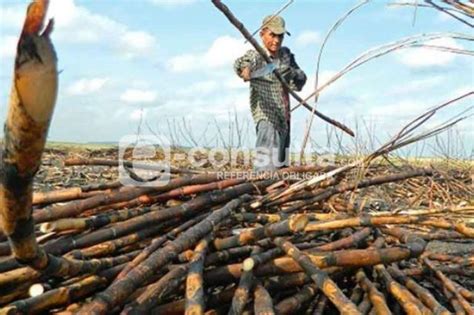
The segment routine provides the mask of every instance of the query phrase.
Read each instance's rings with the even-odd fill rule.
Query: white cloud
[[[120,48],[127,47],[127,49],[125,49],[123,54],[127,57],[132,58],[138,55],[147,55],[152,53],[154,48],[156,44],[156,39],[151,35],[145,32],[141,31],[126,31],[120,39],[119,46]]]
[[[402,117],[413,117],[417,114],[422,112],[422,111],[426,110],[427,106],[424,102],[416,100],[410,99],[404,99],[385,105],[374,106],[369,109],[368,114],[370,116],[377,116],[389,120],[395,117],[401,118]]]
[[[125,92],[120,95],[120,100],[121,100],[127,103],[151,103],[155,101],[157,97],[157,93],[154,91],[150,90],[128,89]]]
[[[110,79],[106,78],[92,78],[88,79],[84,78],[77,81],[71,84],[66,90],[67,94],[72,95],[84,95],[93,93],[100,90],[107,82]]]
[[[207,51],[199,53],[187,54],[179,55],[171,58],[168,62],[168,68],[174,72],[187,72],[199,69],[208,70],[212,70],[226,66],[230,68],[234,60],[238,57],[242,55],[250,48],[250,44],[245,44],[242,40],[227,35],[216,38]]]
[[[189,95],[193,96],[200,95],[205,95],[213,92],[217,90],[219,86],[218,82],[213,80],[206,80],[208,81],[203,81],[197,82],[179,91],[179,94],[184,95]]]
[[[218,67],[223,66],[227,64],[231,64],[236,58],[243,54],[246,50],[250,48],[250,44],[244,44],[243,40],[239,39],[229,36],[223,36],[216,39],[211,46],[204,56],[205,63],[212,67]]]
[[[432,88],[441,85],[447,78],[440,75],[434,76],[412,81],[403,82],[403,84],[396,86],[390,91],[387,93],[390,95],[406,95],[409,93],[415,93],[426,92],[430,88]]]
[[[383,96],[379,98],[366,98],[361,105],[357,107],[357,115],[362,115],[366,121],[375,122],[376,133],[393,135],[397,132],[406,124],[429,109],[446,101],[472,91],[472,87],[465,85],[451,91],[443,94],[443,96],[426,94],[422,91],[412,94],[405,93],[404,98],[401,94],[398,96]],[[442,123],[467,109],[470,105],[468,96],[463,100],[459,101],[456,105],[448,107],[439,111],[431,118],[420,127],[419,131],[426,130],[434,127]],[[431,84],[428,79],[424,80],[420,80],[414,85],[420,85]],[[441,81],[439,89],[444,86],[444,81]],[[472,121],[470,124],[472,130]]]
[[[305,47],[309,46],[313,44],[317,44],[321,41],[321,37],[319,33],[320,32],[311,31],[307,30],[309,31],[304,31],[297,36],[295,40],[296,44],[301,47]]]
[[[320,71],[318,79],[319,83],[318,86],[320,87],[328,83],[330,79],[332,79],[337,73],[336,71],[330,70],[322,70],[324,71]],[[336,83],[337,81],[336,80],[335,82],[330,84],[338,84]],[[313,82],[314,84],[314,81]]]
[[[473,91],[472,85],[463,85],[465,86],[460,86],[460,87],[452,91],[451,92],[451,96],[452,98],[456,98],[465,94],[467,94]],[[463,99],[466,100],[470,98],[468,98]]]
[[[160,6],[169,6],[167,7],[178,6],[189,5],[197,2],[197,0],[149,0],[149,2],[155,5]]]
[[[167,117],[185,117],[190,119],[198,124],[205,124],[213,121],[214,118],[220,121],[225,121],[229,120],[229,112],[233,116],[234,111],[242,115],[248,115],[250,118],[249,94],[248,83],[245,83],[240,79],[231,71],[226,71],[226,73],[214,72],[209,75],[211,79],[197,81],[189,85],[176,90],[165,92],[162,98],[165,101],[160,105],[159,110],[162,116],[165,112]],[[234,82],[234,77],[237,78]],[[146,109],[156,110],[151,108]]]
[[[465,20],[466,18],[466,16],[462,14],[455,11],[450,11],[450,15],[443,12],[438,12],[437,19],[438,21],[443,22],[450,22],[455,21],[453,16],[452,18],[451,14],[458,17],[459,18]]]
[[[17,5],[9,7],[5,6],[1,5],[3,6],[0,6],[0,16],[2,20],[2,28],[11,28],[16,29],[21,27],[24,20],[24,18],[26,14],[26,6],[19,6]]]
[[[333,95],[344,90],[344,87],[348,85],[347,81],[341,78],[340,81],[336,81],[329,86],[323,89],[320,95],[328,96],[329,95]],[[302,92],[299,93],[304,99],[313,93],[315,89],[315,75],[308,75],[307,73],[308,78],[306,83],[303,88]],[[318,81],[318,88],[324,85],[338,72],[329,70],[323,70],[325,71],[320,71]],[[314,100],[314,97],[310,98]]]
[[[135,109],[130,113],[129,118],[132,121],[139,121],[143,119],[143,120],[145,119],[147,115],[147,111],[144,109]]]
[[[75,0],[51,0],[50,6],[48,12],[48,18],[54,18],[55,24],[55,29],[52,34],[53,40],[60,42],[77,45],[84,44],[99,44],[107,47],[128,58],[146,56],[156,48],[156,38],[150,33],[130,29],[126,24],[117,21],[106,16],[94,13],[83,6],[76,4]],[[18,8],[17,16],[25,8]]]
[[[232,118],[234,110],[238,113],[246,114],[250,115],[250,111],[249,100],[247,91],[238,91],[231,93],[217,93],[211,97],[200,97],[200,95],[189,95],[176,97],[159,107],[160,112],[166,112],[167,117],[185,117],[195,121],[210,122],[214,119],[221,121],[227,121]]]
[[[134,89],[139,89],[144,90],[151,89],[153,86],[152,82],[150,80],[142,79],[138,78],[140,79],[134,79],[127,81],[128,87]]]
[[[127,58],[150,56],[152,52],[156,50],[157,46],[157,41],[153,34],[138,30],[134,30],[125,24],[100,14],[94,13],[83,6],[76,4],[75,0],[51,0],[48,12],[48,18],[54,18],[55,27],[52,35],[53,41],[76,45],[87,44],[99,44],[114,50],[119,54]],[[10,29],[16,33],[20,32],[26,10],[26,6],[0,6],[0,15],[2,19],[2,27]],[[5,44],[5,37],[2,36],[2,49]]]
[[[315,75],[309,75],[305,85],[302,90],[303,91],[299,92],[300,96],[304,99],[314,92]]]
[[[0,45],[0,57],[5,58],[10,58],[15,56],[16,52],[16,46],[18,41],[18,37],[14,36],[4,36]]]
[[[465,119],[457,123],[456,128],[460,133],[462,135],[466,137],[471,137],[474,141],[474,129],[473,127],[474,123],[469,119]]]
[[[452,62],[455,58],[456,54],[441,51],[424,47],[418,48],[411,48],[403,50],[398,52],[397,56],[400,62],[411,67],[418,68],[422,67],[437,66],[441,66],[446,65]],[[429,41],[425,43],[426,45],[447,47],[456,49],[460,49],[464,48],[453,39],[449,38],[442,38]]]
[[[199,62],[198,61],[198,57],[194,55],[188,54],[185,55],[175,56],[168,61],[168,66],[171,71],[176,72],[182,72],[191,71],[199,67],[199,65],[195,63]]]
[[[239,89],[248,88],[248,83],[243,81],[242,79],[232,72],[230,76],[222,81],[224,85],[225,88],[234,89]]]

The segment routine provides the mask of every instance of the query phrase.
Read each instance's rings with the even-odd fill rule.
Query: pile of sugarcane
[[[159,187],[124,187],[117,181],[98,183],[33,194],[35,233],[37,240],[46,253],[69,262],[50,266],[43,271],[22,265],[11,256],[10,247],[4,236],[0,245],[0,295],[1,312],[12,314],[51,311],[94,313],[141,313],[152,312],[160,314],[243,313],[294,314],[300,312],[331,314],[337,310],[343,313],[427,313],[472,312],[474,264],[474,230],[469,224],[474,216],[472,201],[472,183],[468,173],[457,173],[457,181],[450,178],[449,185],[457,185],[450,200],[444,198],[445,175],[426,168],[396,170],[380,164],[365,169],[366,176],[359,181],[357,171],[347,172],[306,189],[279,197],[297,179],[279,180],[286,174],[326,174],[336,167],[296,167],[247,179],[220,179],[218,173],[176,174],[167,185]],[[104,160],[68,159],[66,165],[105,165]],[[455,248],[450,255],[430,243],[435,240]],[[431,207],[436,199],[441,207]],[[387,209],[379,207],[383,200]]]

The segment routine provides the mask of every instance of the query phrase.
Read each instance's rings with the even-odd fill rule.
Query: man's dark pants
[[[289,129],[285,131],[279,131],[269,122],[264,120],[260,120],[257,125],[256,130],[257,134],[256,149],[256,158],[254,162],[254,171],[266,171],[275,170],[289,165],[289,152],[290,136]]]

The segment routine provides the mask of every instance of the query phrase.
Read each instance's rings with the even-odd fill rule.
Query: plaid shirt
[[[256,125],[262,120],[268,121],[277,129],[281,131],[285,131],[289,129],[290,118],[289,99],[288,91],[284,90],[283,86],[273,72],[258,78],[251,79],[250,84],[250,103],[252,116]],[[306,82],[306,75],[299,67],[295,61],[294,56],[287,47],[282,47],[275,58],[270,57],[283,77],[288,83],[292,90],[300,91]],[[245,55],[237,59],[234,64],[234,70],[240,76],[243,69],[249,66],[251,73],[267,65],[264,59],[256,50],[248,50]]]

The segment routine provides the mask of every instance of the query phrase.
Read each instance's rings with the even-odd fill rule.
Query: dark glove
[[[294,79],[297,74],[295,70],[289,66],[285,65],[281,67],[280,67],[279,71],[281,75],[287,83]]]

